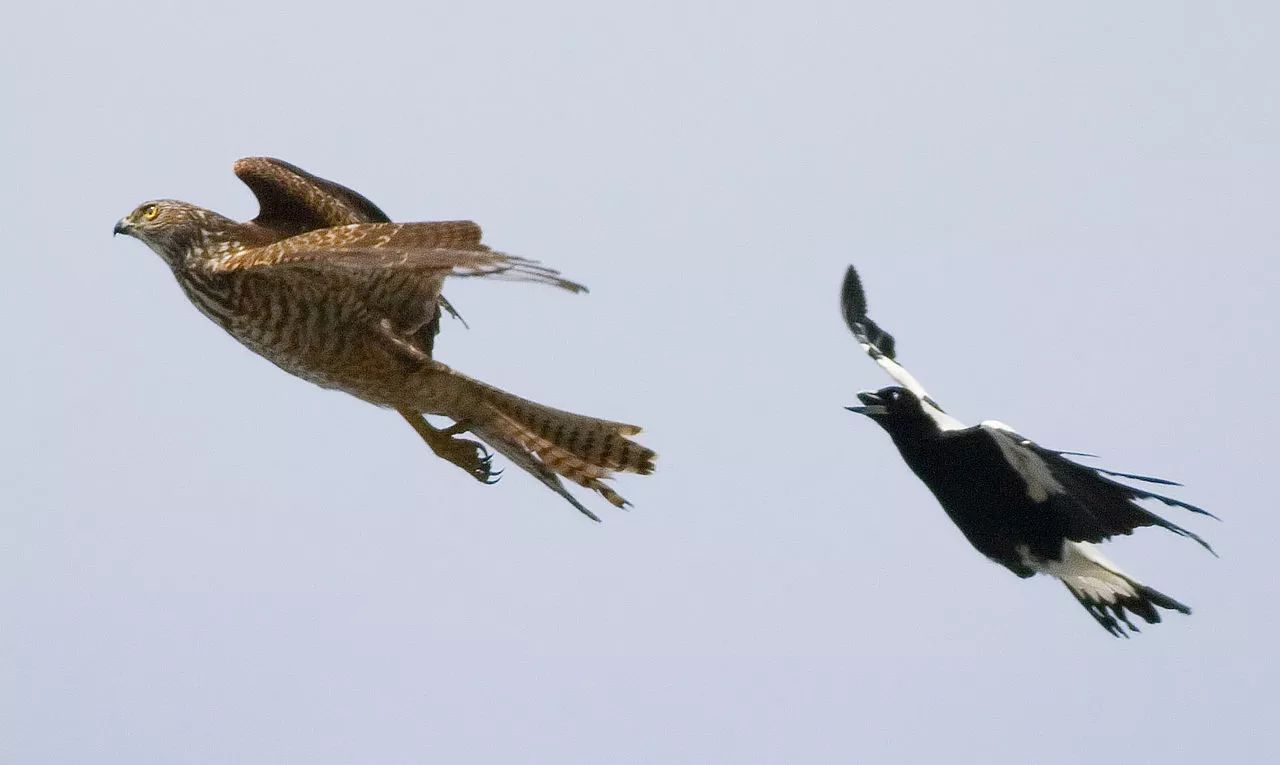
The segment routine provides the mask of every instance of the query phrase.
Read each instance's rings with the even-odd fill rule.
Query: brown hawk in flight
[[[580,293],[586,289],[534,261],[497,252],[481,244],[481,228],[470,221],[394,223],[374,204],[356,192],[273,158],[248,158],[236,162],[234,172],[255,193],[261,208],[258,216],[244,224],[179,200],[147,201],[117,223],[113,231],[138,238],[162,257],[195,307],[241,343],[291,374],[398,412],[439,455],[487,484],[497,480],[488,451],[479,443],[456,436],[468,431],[533,475],[591,519],[600,520],[565,489],[559,475],[600,493],[612,504],[621,508],[628,503],[602,481],[618,471],[648,474],[654,469],[654,452],[626,438],[641,431],[636,426],[579,415],[534,403],[463,375],[431,358],[442,309],[456,315],[440,293],[445,277],[485,277],[538,282]],[[440,430],[429,424],[423,414],[445,415],[456,424]]]

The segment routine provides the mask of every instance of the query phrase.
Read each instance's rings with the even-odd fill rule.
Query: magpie
[[[1066,457],[1095,455],[1044,448],[999,421],[986,421],[970,428],[947,413],[896,359],[895,339],[868,317],[866,297],[857,271],[850,265],[844,279],[841,302],[845,320],[863,350],[899,384],[856,394],[862,405],[846,409],[867,416],[886,431],[911,470],[929,488],[952,521],[977,550],[1023,579],[1039,573],[1057,577],[1100,625],[1118,638],[1139,631],[1128,616],[1138,616],[1150,624],[1161,622],[1160,608],[1190,614],[1191,608],[1131,577],[1102,555],[1095,544],[1144,526],[1157,526],[1193,540],[1213,554],[1212,548],[1199,536],[1140,507],[1137,500],[1151,500],[1217,518],[1199,507],[1114,480],[1118,478],[1163,485],[1180,485],[1162,479],[1089,467]]]

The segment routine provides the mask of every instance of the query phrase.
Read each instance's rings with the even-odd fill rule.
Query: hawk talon
[[[484,445],[476,441],[444,435],[448,431],[439,431],[428,443],[436,454],[454,464],[482,483],[493,483],[496,479],[491,466],[493,455]]]
[[[456,465],[478,481],[490,483],[497,479],[491,466],[493,455],[485,445],[475,440],[458,438],[455,436],[469,426],[466,421],[456,423],[448,428],[438,429],[432,426],[418,413],[408,410],[398,410],[402,417],[409,423],[436,455]]]

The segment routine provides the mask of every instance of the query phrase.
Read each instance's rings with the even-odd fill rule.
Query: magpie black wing
[[[896,358],[895,341],[892,335],[880,328],[867,314],[867,302],[860,278],[855,268],[851,264],[848,268],[842,287],[841,304],[845,320],[851,331],[858,340],[874,349],[875,353],[881,354],[891,359]]]
[[[914,377],[896,359],[896,344],[893,336],[877,325],[867,314],[867,302],[860,278],[855,268],[851,265],[847,269],[841,292],[841,306],[846,323],[864,351],[900,385],[915,394],[932,412],[936,421],[944,423],[949,430],[965,427],[945,412]]]
[[[981,430],[996,443],[1005,459],[1026,483],[1029,497],[1055,514],[1068,539],[1079,542],[1102,542],[1115,535],[1129,535],[1136,527],[1157,526],[1193,540],[1212,552],[1210,545],[1198,535],[1166,520],[1138,505],[1137,500],[1154,500],[1200,514],[1212,515],[1189,503],[1112,480],[1102,471],[1068,460],[1058,452],[1042,447],[1017,433],[996,423],[982,423]]]

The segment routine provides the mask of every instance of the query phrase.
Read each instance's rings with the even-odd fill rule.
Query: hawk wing
[[[232,254],[210,266],[215,273],[251,273],[260,282],[278,280],[282,288],[309,277],[337,284],[348,294],[359,295],[371,313],[384,321],[380,331],[390,333],[397,346],[416,361],[430,357],[433,324],[438,318],[438,302],[443,281],[447,276],[484,277],[545,283],[575,292],[586,291],[584,286],[559,277],[558,272],[528,259],[497,252],[475,243],[476,225],[463,221],[401,224],[387,223],[358,224],[317,230]]]
[[[277,233],[283,238],[318,229],[360,223],[390,222],[389,217],[369,200],[351,189],[313,175],[296,166],[278,159],[263,157],[239,159],[234,166],[234,172],[251,190],[259,202],[260,212],[252,223]]]
[[[893,336],[879,327],[867,314],[867,302],[860,278],[855,268],[849,265],[842,287],[841,300],[842,312],[849,328],[865,352],[899,384],[917,396],[940,426],[946,429],[964,428],[963,424],[946,413],[927,392],[924,388],[896,359],[896,345]]]
[[[1142,508],[1135,501],[1149,499],[1213,517],[1210,513],[1189,503],[1115,481],[1107,476],[1116,476],[1165,485],[1177,485],[1161,479],[1093,468],[1067,459],[1061,452],[1045,448],[998,423],[986,422],[964,433],[992,440],[1010,466],[1026,484],[1028,497],[1057,516],[1069,540],[1077,542],[1102,542],[1115,535],[1127,535],[1139,527],[1158,526],[1196,541],[1212,553],[1212,548],[1201,537]]]
[[[529,259],[494,251],[474,242],[475,224],[468,221],[449,222],[357,224],[317,230],[232,254],[213,265],[213,271],[220,272],[267,269],[291,266],[358,275],[394,271],[442,279],[446,276],[482,276],[544,283],[574,292],[586,292],[585,286],[559,277],[559,272]]]
[[[346,187],[311,174],[293,164],[271,157],[251,157],[237,160],[233,171],[251,190],[259,202],[260,212],[250,223],[269,233],[275,241],[320,229],[360,223],[389,223],[390,219],[379,207],[362,195]],[[415,340],[429,355],[440,328],[441,308],[460,321],[461,317],[445,297],[437,292],[431,318],[417,333]],[[454,225],[453,233],[459,245],[481,248],[481,228],[472,222],[459,222]]]

